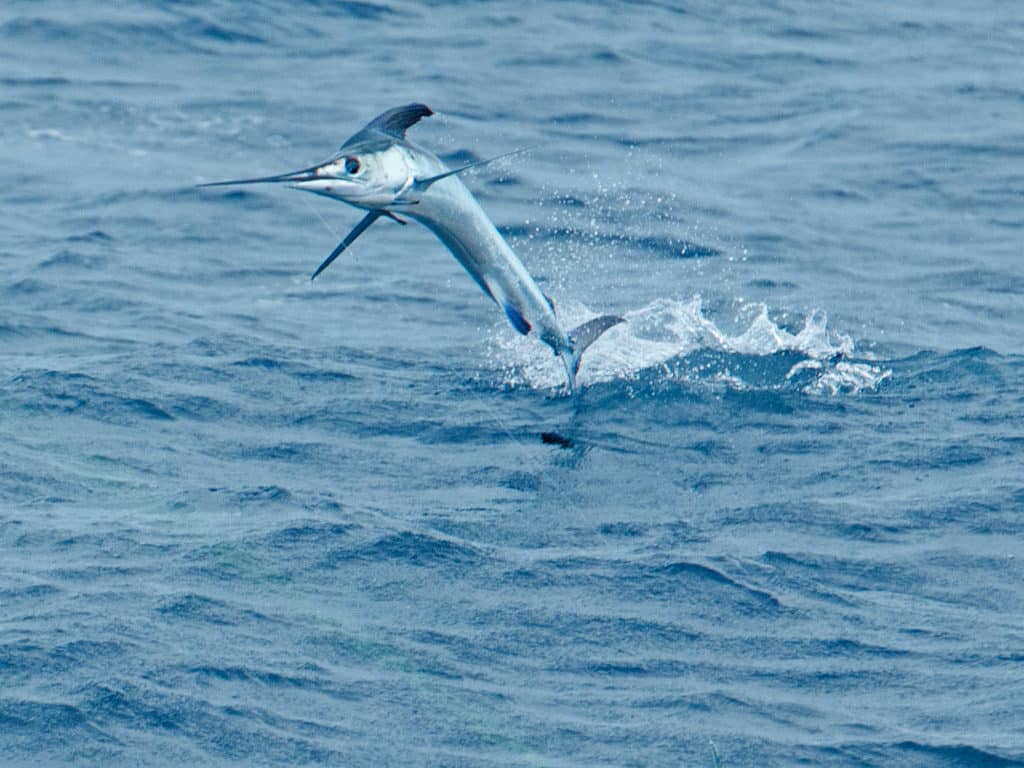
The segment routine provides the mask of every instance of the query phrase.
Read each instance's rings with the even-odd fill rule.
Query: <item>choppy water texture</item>
[[[1024,573],[1022,543],[1024,428],[1024,225],[1024,11],[1018,3],[731,3],[313,2],[88,4],[9,1],[0,10],[0,206],[0,763],[5,765],[688,766],[1024,766]],[[548,348],[515,334],[426,229],[379,223],[314,284],[307,277],[360,215],[345,205],[277,188],[194,189],[197,182],[286,171],[319,161],[378,111],[417,99],[439,111],[414,136],[455,164],[529,145],[536,148],[466,179],[568,320],[614,311],[628,318],[588,352],[576,411]]]

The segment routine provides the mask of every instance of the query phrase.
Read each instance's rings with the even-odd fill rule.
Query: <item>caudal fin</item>
[[[618,324],[624,322],[624,318],[614,315],[603,315],[594,318],[580,325],[569,333],[572,344],[571,359],[567,360],[564,358],[570,389],[575,395],[575,379],[579,369],[582,356],[586,349],[598,339],[604,332]]]

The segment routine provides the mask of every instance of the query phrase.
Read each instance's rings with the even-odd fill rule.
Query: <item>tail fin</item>
[[[571,360],[563,357],[569,382],[570,391],[575,394],[575,379],[580,366],[582,355],[590,345],[606,331],[617,324],[624,322],[624,318],[614,315],[604,315],[591,319],[572,330],[569,334],[572,345]]]

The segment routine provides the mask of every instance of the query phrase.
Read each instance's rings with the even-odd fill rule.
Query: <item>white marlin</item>
[[[469,169],[494,161],[499,157],[471,163],[453,170],[446,168],[436,155],[407,140],[406,130],[433,112],[427,105],[415,103],[385,111],[345,142],[334,157],[314,167],[275,176],[218,182],[199,186],[213,186],[258,183],[286,183],[290,186],[343,201],[368,212],[312,275],[313,280],[378,219],[385,216],[405,225],[394,209],[425,225],[442,241],[484,292],[502,309],[512,326],[523,336],[534,332],[563,360],[571,393],[576,393],[576,377],[583,352],[604,332],[624,319],[613,315],[598,316],[566,333],[556,315],[553,302],[543,293],[458,175]]]

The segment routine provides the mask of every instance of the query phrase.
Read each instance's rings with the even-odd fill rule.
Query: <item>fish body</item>
[[[459,176],[465,171],[498,158],[493,158],[449,170],[435,154],[407,139],[406,130],[421,119],[434,113],[424,104],[409,104],[383,113],[346,141],[335,156],[324,163],[288,174],[215,183],[203,186],[257,183],[285,183],[295,188],[333,198],[367,211],[365,216],[313,274],[314,279],[380,217],[389,217],[403,224],[405,216],[425,226],[444,244],[481,289],[502,310],[512,327],[523,335],[534,334],[564,361],[570,392],[576,393],[576,377],[583,351],[606,330],[624,319],[605,314],[566,332],[557,316],[553,302],[544,294]]]

